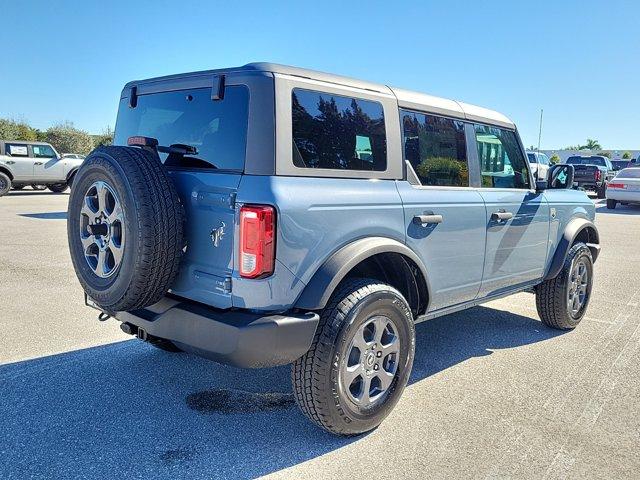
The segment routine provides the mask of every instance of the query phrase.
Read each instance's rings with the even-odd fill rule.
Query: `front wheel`
[[[568,253],[560,273],[555,278],[547,280],[536,287],[536,307],[542,322],[546,325],[555,329],[568,330],[575,328],[584,317],[591,295],[593,280],[593,262],[591,252],[587,245],[581,242],[572,246]]]
[[[61,183],[57,184],[51,184],[47,185],[47,187],[51,192],[56,193],[62,193],[68,189],[68,187],[67,183]]]
[[[369,431],[377,427],[390,412],[398,401],[407,383],[412,367],[415,348],[415,332],[412,313],[404,297],[393,287],[373,279],[348,279],[338,288],[321,314],[320,323],[309,351],[292,365],[292,382],[297,404],[309,419],[329,432],[342,435],[353,435]]]
[[[7,194],[11,189],[11,180],[8,175],[0,171],[0,197],[1,197]]]

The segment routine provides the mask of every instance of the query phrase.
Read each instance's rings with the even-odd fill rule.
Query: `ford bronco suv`
[[[414,357],[415,324],[521,291],[534,291],[541,321],[552,328],[573,329],[583,317],[591,295],[594,264],[600,249],[593,204],[582,191],[572,190],[573,166],[552,166],[546,181],[534,181],[515,125],[505,116],[487,109],[377,84],[281,65],[259,63],[238,67],[129,82],[122,91],[113,145],[92,151],[77,173],[68,208],[68,238],[73,264],[88,304],[101,310],[100,318],[116,317],[124,331],[163,349],[186,351],[239,367],[266,367],[292,363],[293,392],[300,409],[323,429],[342,435],[358,434],[376,427],[397,403],[408,381]]]
[[[12,189],[21,189],[31,184],[36,190],[41,185],[45,185],[51,191],[57,193],[64,192],[70,186],[77,171],[83,160],[75,158],[60,156],[51,144],[40,142],[14,141],[0,141],[0,196],[4,195]]]

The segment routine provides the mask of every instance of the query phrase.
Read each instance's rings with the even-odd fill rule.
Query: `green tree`
[[[82,130],[75,128],[71,122],[64,122],[47,129],[45,137],[47,142],[51,143],[60,153],[71,153],[88,154],[93,148],[93,139],[88,133]]]
[[[560,157],[556,154],[555,154],[550,157],[550,162],[553,164],[557,164],[561,162],[561,161]]]
[[[588,138],[586,143],[585,145],[581,147],[581,149],[594,150],[598,150],[602,149],[602,147],[597,140],[591,139]]]
[[[19,121],[11,119],[0,119],[0,139],[7,140],[36,141],[37,139],[37,130],[36,130],[23,121]]]
[[[105,146],[112,145],[113,141],[114,133],[113,129],[109,126],[107,126],[100,135],[92,135],[94,149],[100,146]]]
[[[627,160],[632,158],[631,152],[625,151],[622,156],[622,160],[623,159]]]

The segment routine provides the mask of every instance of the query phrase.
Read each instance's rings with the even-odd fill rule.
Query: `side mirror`
[[[549,168],[546,184],[548,189],[569,189],[573,187],[574,177],[574,173],[575,173],[573,165],[567,164],[556,164]]]

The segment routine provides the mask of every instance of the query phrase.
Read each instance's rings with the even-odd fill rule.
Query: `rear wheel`
[[[604,199],[606,196],[606,183],[603,183],[597,190],[597,198],[600,199]]]
[[[0,172],[0,197],[6,195],[11,189],[11,180],[8,175],[2,172]]]
[[[55,193],[62,193],[68,189],[70,187],[65,183],[61,183],[57,184],[51,184],[47,185],[47,188],[51,191]]]
[[[607,199],[606,204],[607,209],[615,209],[617,205],[617,201],[612,199]],[[623,204],[624,206],[624,203]]]
[[[76,175],[69,199],[67,230],[71,258],[78,278],[84,290],[93,301],[107,312],[125,311],[143,308],[160,300],[171,286],[177,274],[183,247],[183,230],[184,212],[175,188],[157,156],[137,148],[109,146],[96,149],[87,158]]]
[[[390,412],[398,401],[405,387],[411,371],[415,347],[415,333],[412,314],[406,300],[395,288],[372,279],[348,279],[337,290],[322,313],[320,323],[309,351],[292,365],[292,382],[297,403],[305,415],[315,423],[329,432],[344,435],[352,435],[365,432],[377,427]]]
[[[546,325],[556,329],[567,330],[575,328],[584,316],[590,299],[593,281],[593,262],[590,249],[584,243],[580,242],[572,246],[568,253],[560,273],[554,278],[546,281],[536,287],[536,307],[542,322]]]

